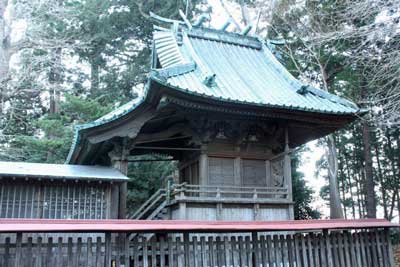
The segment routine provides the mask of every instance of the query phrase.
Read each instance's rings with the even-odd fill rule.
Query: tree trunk
[[[341,207],[340,195],[338,185],[337,175],[338,171],[338,161],[336,149],[335,142],[333,134],[330,134],[327,138],[327,151],[326,155],[328,164],[329,190],[330,190],[330,219],[344,218],[342,206]],[[317,60],[321,75],[322,75],[323,87],[326,92],[329,92],[328,77],[327,70],[326,72],[325,65],[319,60],[321,59],[316,58]]]
[[[351,173],[349,167],[349,161],[346,156],[346,170],[347,178],[349,186],[349,190],[350,196],[352,200],[351,204],[352,212],[352,218],[354,219],[356,218],[355,211],[355,198],[353,192],[353,185],[351,179]]]
[[[62,52],[61,48],[58,48],[51,51],[52,57],[52,63],[51,68],[49,73],[50,93],[50,109],[49,113],[52,114],[57,114],[59,111],[60,90],[61,78],[61,52]]]
[[[341,195],[340,200],[341,198],[344,202],[346,199],[346,183],[345,179],[338,179],[339,186],[340,192],[339,190],[339,195],[341,191]],[[338,167],[338,177],[339,177],[343,178],[344,176],[343,171],[344,173],[344,167],[342,162],[340,160]],[[344,218],[347,219],[347,208],[345,204],[343,204],[343,208]]]
[[[388,215],[388,211],[386,189],[384,185],[383,174],[381,165],[380,154],[379,149],[377,144],[375,144],[375,152],[377,161],[378,173],[378,180],[380,184],[380,186],[382,197],[382,204],[384,211],[384,218],[389,220]]]
[[[370,134],[371,130],[368,122],[368,118],[364,118],[362,121],[362,129],[363,149],[363,153],[365,173],[365,182],[366,204],[367,218],[376,218],[376,207],[375,186],[373,172],[371,149],[371,138]],[[361,77],[360,94],[361,100],[364,104],[367,100],[367,85],[364,77]]]
[[[246,3],[245,2],[244,0],[240,0],[240,6],[242,18],[242,21],[246,27],[250,22],[250,18]]]
[[[390,135],[389,131],[386,131],[387,145],[388,156],[390,161],[391,169],[391,177],[392,181],[395,181],[397,172],[396,170],[395,161],[394,151],[392,141],[391,135]],[[391,199],[389,213],[389,219],[390,221],[393,217],[393,213],[394,209],[397,205],[396,204],[396,200],[398,197],[398,190],[399,190],[397,183],[394,183],[397,185],[394,189],[394,192]]]
[[[9,63],[11,55],[10,48],[10,28],[6,20],[4,15],[8,5],[8,0],[0,0],[0,114],[3,114],[4,108],[4,103],[6,99],[7,93],[7,82],[9,71]]]
[[[61,75],[61,58],[62,48],[57,48],[50,51],[51,55],[51,65],[48,78],[50,86],[49,91],[50,96],[49,111],[49,115],[52,117],[59,112],[60,90],[62,76]],[[53,150],[48,150],[47,155],[47,161],[50,161],[53,154]],[[57,138],[52,134],[51,130],[47,137],[47,138],[51,140]]]
[[[375,189],[375,185],[373,175],[372,157],[371,152],[371,147],[370,128],[367,121],[363,119],[362,126],[363,146],[364,150],[363,152],[365,168],[365,176],[366,198],[366,202],[367,218],[376,218],[376,208]]]
[[[343,211],[340,200],[340,196],[338,186],[337,173],[338,165],[337,160],[336,147],[334,141],[333,135],[329,135],[327,139],[327,143],[328,149],[327,153],[328,163],[329,188],[330,192],[330,218],[333,219],[344,218]]]
[[[354,177],[356,181],[356,188],[357,200],[358,214],[359,218],[361,218],[363,217],[362,210],[362,202],[360,180],[359,174],[357,172]]]
[[[98,96],[99,92],[99,74],[100,72],[98,62],[97,64],[96,59],[92,59],[90,63],[91,67],[91,81],[90,94],[93,98],[94,97]]]

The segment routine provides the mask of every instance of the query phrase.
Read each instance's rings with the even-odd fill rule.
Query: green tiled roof
[[[178,90],[185,93],[224,102],[229,102],[254,106],[337,115],[354,115],[361,110],[352,102],[329,93],[304,84],[292,76],[276,58],[261,39],[218,30],[195,27],[190,29],[180,26],[178,31],[170,30],[155,31],[153,37],[155,53],[157,57],[159,68],[153,69],[148,79],[162,84],[171,90]],[[80,143],[82,131],[105,124],[122,117],[135,109],[145,101],[151,88],[148,82],[143,96],[127,103],[93,122],[76,127],[73,143],[66,162],[71,162],[72,156]]]
[[[208,29],[194,29],[190,31],[183,30],[177,37],[173,32],[154,32],[154,39],[155,47],[161,67],[157,69],[160,77],[164,80],[166,85],[206,97],[248,104],[261,105],[278,108],[284,108],[321,113],[344,114],[352,114],[359,111],[358,107],[349,101],[318,89],[309,87],[293,77],[275,57],[259,38],[245,36]],[[192,62],[195,67],[190,71],[167,73],[164,71],[173,67],[177,69]]]

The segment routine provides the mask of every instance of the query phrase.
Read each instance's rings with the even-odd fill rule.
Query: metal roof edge
[[[132,102],[132,106],[128,108],[121,113],[103,120],[101,119],[114,112],[115,112],[115,110],[107,114],[92,122],[87,123],[78,125],[77,124],[74,128],[74,134],[73,141],[70,148],[67,158],[64,164],[71,164],[72,157],[80,141],[80,131],[85,130],[93,128],[104,125],[120,118],[126,115],[137,108],[141,104],[146,101],[148,95],[149,87],[149,80],[146,84],[143,96],[136,102],[133,102],[135,100],[129,101]],[[120,108],[127,104],[127,103],[119,107]]]
[[[359,108],[353,112],[337,112],[317,110],[309,108],[303,108],[292,106],[275,105],[242,101],[218,97],[211,95],[197,93],[183,88],[177,87],[168,83],[168,82],[156,76],[152,75],[149,78],[162,85],[181,92],[197,96],[227,103],[232,103],[252,106],[265,107],[278,109],[302,111],[306,112],[323,114],[334,115],[353,115],[353,116],[359,112]]]
[[[183,64],[162,68],[157,69],[155,68],[151,69],[152,72],[156,72],[157,74],[158,75],[164,78],[169,78],[175,76],[181,75],[195,70],[196,68],[196,64],[193,62],[189,63]]]
[[[273,61],[272,65],[277,71],[283,75],[282,77],[287,80],[292,84],[299,87],[298,90],[300,90],[304,85],[306,88],[305,93],[310,92],[317,96],[338,104],[358,110],[359,108],[357,105],[351,101],[346,99],[317,88],[308,85],[303,83],[292,75],[276,58],[272,53],[263,40],[259,36],[258,39],[261,43],[263,52],[265,56]],[[357,111],[354,112],[357,113]]]
[[[8,162],[0,161],[0,177],[3,178],[18,179],[49,180],[60,180],[64,181],[69,180],[75,181],[79,180],[92,181],[125,181],[129,179],[128,177],[124,175],[119,171],[111,167],[95,165],[96,166],[76,165],[71,165],[47,163],[16,162]]]
[[[202,27],[194,27],[190,30],[186,31],[187,35],[191,37],[209,40],[222,42],[226,43],[239,45],[256,49],[261,50],[262,46],[259,39],[256,37],[249,36],[237,33],[230,32],[214,29]]]
[[[74,177],[62,176],[40,175],[38,175],[30,176],[32,175],[14,174],[2,174],[0,177],[7,177],[20,179],[25,178],[34,178],[37,180],[43,179],[50,180],[70,180],[74,181],[75,180],[96,181],[107,181],[111,182],[111,181],[115,182],[122,181],[126,181],[130,179],[128,177],[124,178],[119,177],[109,178],[94,177],[78,176]]]

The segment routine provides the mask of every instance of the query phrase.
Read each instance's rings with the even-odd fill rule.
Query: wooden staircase
[[[169,202],[167,198],[167,189],[160,189],[150,197],[135,213],[127,217],[131,219],[144,220],[163,220],[167,219],[168,213],[168,208],[167,206]]]

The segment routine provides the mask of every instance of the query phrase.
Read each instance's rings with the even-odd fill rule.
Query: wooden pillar
[[[113,167],[121,172],[122,174],[127,175],[128,171],[128,163],[127,158],[129,155],[129,150],[132,145],[128,139],[124,139],[123,144],[121,145],[116,145],[112,151],[109,154]],[[118,207],[110,207],[118,210],[118,219],[126,219],[126,209],[127,187],[127,182],[123,182],[118,184]]]
[[[234,185],[237,186],[241,186],[243,184],[241,174],[241,159],[240,157],[236,157],[234,160]]]
[[[118,208],[114,206],[119,203],[119,185],[114,183],[112,183],[111,186],[111,190],[110,197],[111,201],[109,203],[109,218],[111,219],[115,219],[119,218],[119,209],[116,209]]]
[[[199,183],[202,187],[203,186],[208,184],[208,155],[206,154],[207,146],[203,144],[202,149],[199,159]]]
[[[187,219],[186,210],[186,202],[184,193],[182,190],[181,194],[180,199],[184,201],[179,202],[179,219],[181,220],[185,220]]]
[[[125,219],[126,217],[126,208],[127,188],[127,182],[123,182],[118,184],[118,219]],[[124,160],[114,160],[113,166],[114,168],[119,170],[122,174],[127,175],[128,171],[128,161]]]
[[[271,162],[270,160],[266,160],[265,162],[266,172],[266,185],[267,187],[271,187],[272,185],[271,166]]]
[[[289,142],[289,131],[288,126],[286,126],[285,130],[285,134],[284,163],[284,169],[283,171],[285,183],[288,189],[288,199],[289,201],[293,201],[292,190],[292,186],[291,165],[291,161],[289,151],[290,153]],[[289,219],[293,220],[294,219],[294,215],[293,204],[289,204]]]

